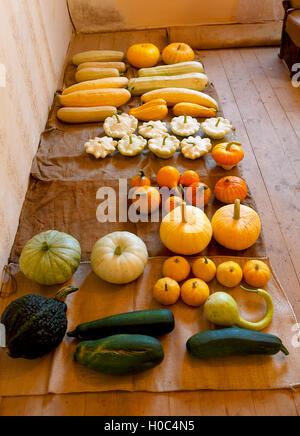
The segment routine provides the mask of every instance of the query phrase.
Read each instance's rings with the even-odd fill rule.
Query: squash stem
[[[50,249],[48,242],[44,241],[42,245],[42,250],[46,252],[47,251]]]
[[[60,302],[64,302],[69,294],[77,292],[79,289],[78,287],[70,286],[67,287],[60,290],[56,293],[55,300],[59,301]]]
[[[166,145],[166,141],[168,137],[169,136],[165,136],[163,142],[162,146],[163,145]]]
[[[221,121],[221,118],[219,118],[215,126],[216,127],[218,127]]]
[[[238,199],[235,200],[234,209],[234,214],[233,219],[235,220],[239,220],[240,218],[240,200]]]
[[[231,146],[234,145],[242,146],[242,144],[240,142],[232,141],[228,143],[226,147],[226,150],[229,151],[231,150]]]
[[[187,203],[183,202],[181,207],[182,219],[182,223],[187,223],[186,217],[187,211],[186,204]]]
[[[115,116],[117,120],[118,123],[121,123],[120,119],[118,115],[119,114],[115,114]]]
[[[187,121],[187,115],[184,115],[184,122],[186,125]]]
[[[204,257],[204,263],[207,264],[208,264],[208,259],[205,255]]]
[[[118,256],[120,256],[122,253],[122,249],[119,245],[115,250],[114,254]]]

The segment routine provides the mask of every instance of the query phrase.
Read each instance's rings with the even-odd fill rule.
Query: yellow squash
[[[168,76],[160,76],[144,77],[134,78],[129,80],[129,88],[133,95],[141,95],[149,91],[156,90],[164,88],[184,88],[199,91],[203,91],[208,84],[208,78],[205,74],[201,73],[187,73],[189,74],[184,74]]]
[[[75,76],[77,82],[82,82],[100,79],[102,78],[119,77],[120,75],[119,70],[118,70],[114,68],[86,68],[78,71]]]
[[[99,68],[101,69],[106,68],[110,68],[117,69],[120,73],[124,73],[125,72],[127,68],[125,63],[123,62],[87,62],[81,64],[77,67],[77,71],[88,68]]]
[[[190,116],[196,118],[212,118],[216,117],[217,113],[217,111],[215,108],[211,108],[203,106],[198,104],[192,103],[178,103],[173,107],[173,111],[176,116],[185,116],[183,115]]]
[[[161,99],[157,99],[149,102],[141,106],[134,108],[130,109],[129,114],[135,116],[138,120],[145,121],[156,121],[163,120],[168,114],[168,108],[165,100]]]
[[[101,106],[99,107],[68,107],[60,108],[57,113],[57,118],[61,121],[65,123],[75,124],[82,123],[87,123],[102,122],[108,117],[112,116],[117,113],[117,109],[115,107]]]
[[[122,61],[124,57],[124,53],[119,51],[101,50],[90,50],[92,51],[88,51],[77,54],[73,57],[73,64],[77,66],[80,64],[88,62],[120,62]]]
[[[162,89],[151,91],[145,94],[141,98],[143,103],[146,103],[154,99],[161,98],[166,101],[168,106],[175,106],[176,104],[184,102],[189,103],[194,103],[209,108],[213,108],[218,110],[218,105],[216,101],[211,97],[204,93],[198,91],[182,88],[166,88]]]
[[[131,96],[130,92],[125,89],[113,88],[104,89],[80,91],[65,95],[58,96],[59,103],[63,106],[70,107],[85,107],[106,106],[110,106],[119,107],[125,104],[130,100]]]
[[[128,86],[128,79],[125,77],[113,77],[109,78],[104,78],[96,80],[87,81],[75,84],[65,89],[62,94],[65,95],[75,92],[80,91],[97,89],[110,88],[124,88]]]

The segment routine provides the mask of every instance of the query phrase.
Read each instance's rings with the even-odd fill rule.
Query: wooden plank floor
[[[208,75],[216,88],[227,118],[231,120],[237,129],[246,153],[246,172],[245,177],[255,197],[258,209],[262,219],[264,234],[271,263],[300,320],[300,242],[299,238],[300,208],[300,90],[292,87],[288,72],[278,57],[279,48],[250,48],[213,51],[203,51],[202,56]],[[182,416],[186,415],[207,416],[223,415],[228,416],[282,416],[300,416],[300,390],[295,392],[291,391],[195,392],[186,392],[155,394],[147,393],[111,393],[15,398],[0,398],[0,416],[12,415],[51,415],[152,416]],[[155,42],[162,48],[167,42],[167,32],[163,30],[156,31],[130,32],[119,34],[94,35],[97,41],[101,38],[103,42],[103,48],[118,49],[125,49],[132,43],[143,40]],[[295,333],[291,332],[291,339]]]

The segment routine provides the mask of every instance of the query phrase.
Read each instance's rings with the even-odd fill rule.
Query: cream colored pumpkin
[[[175,253],[185,255],[194,255],[199,253],[207,247],[212,238],[212,228],[209,219],[201,209],[191,206],[187,206],[184,202],[182,207],[177,207],[166,216],[163,220],[160,229],[160,236],[163,243],[168,249]]]
[[[140,238],[133,234],[128,232],[115,232],[104,237],[97,242],[94,247],[92,252],[91,259],[92,269],[97,276],[106,281],[113,284],[125,284],[135,281],[143,272],[148,260],[148,253],[146,245]]]

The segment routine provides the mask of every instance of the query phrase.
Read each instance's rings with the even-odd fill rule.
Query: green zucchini
[[[93,370],[103,373],[113,375],[123,375],[140,372],[153,368],[161,363],[164,358],[164,352],[161,343],[156,339],[152,337],[143,335],[116,335],[95,341],[91,341],[81,342],[77,347],[74,357],[79,363]]]
[[[281,351],[286,355],[290,355],[288,351],[284,346],[282,342],[278,337],[271,335],[238,328],[234,327],[229,329],[217,330],[208,331],[196,334],[187,341],[187,349],[190,354],[198,359],[224,357],[229,356],[271,355],[275,355]]]
[[[175,323],[173,313],[165,309],[159,309],[155,310],[148,310],[126,313],[112,316],[87,323],[79,325],[74,331],[68,333],[68,336],[83,340],[98,339],[118,334],[137,334],[153,336],[159,336],[172,332],[175,326]]]

